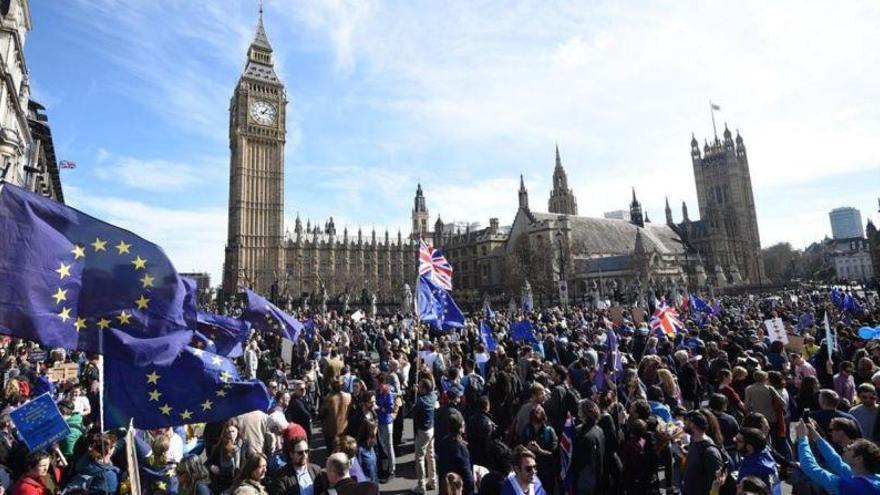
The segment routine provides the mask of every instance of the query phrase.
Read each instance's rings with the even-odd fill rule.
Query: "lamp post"
[[[563,234],[561,230],[556,232],[556,237],[559,250],[559,275],[560,301],[563,305],[567,304],[568,295],[567,286],[563,292],[562,288],[567,284],[566,280],[564,256],[563,243]],[[563,293],[565,299],[563,301]]]

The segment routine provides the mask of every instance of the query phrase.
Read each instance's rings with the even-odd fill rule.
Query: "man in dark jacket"
[[[368,481],[358,482],[351,478],[349,469],[350,461],[346,454],[341,452],[337,452],[328,457],[325,465],[325,469],[328,486],[336,491],[337,495],[379,495],[379,484]],[[317,490],[314,494],[318,495]]]
[[[450,421],[453,416],[457,416],[463,418],[460,408],[461,399],[463,391],[459,385],[452,385],[447,391],[447,404],[438,408],[435,415],[434,426],[435,430],[434,435],[438,440],[442,439],[450,433]]]
[[[577,493],[596,493],[604,472],[605,442],[604,434],[598,423],[601,413],[597,404],[589,399],[584,399],[579,404],[579,416],[582,423],[577,429],[574,441],[572,459],[570,468],[575,477],[575,489]]]
[[[288,421],[296,423],[303,427],[309,439],[311,439],[311,429],[312,415],[305,401],[306,387],[305,383],[301,380],[296,380],[292,382],[292,392],[290,401],[285,411],[285,416]]]
[[[309,444],[306,438],[295,438],[285,441],[284,447],[289,462],[282,468],[278,472],[268,484],[268,495],[318,495],[325,492],[328,486],[327,476],[321,472],[321,468],[317,465],[309,462]]]
[[[493,441],[497,433],[501,433],[489,414],[490,408],[490,402],[488,397],[484,396],[479,399],[479,411],[468,419],[466,425],[467,435],[472,463],[478,465],[487,467],[491,465],[490,460],[490,453],[493,446]]]
[[[716,477],[724,465],[722,456],[719,447],[715,445],[711,438],[705,435],[708,425],[708,421],[705,415],[698,411],[690,411],[685,418],[685,431],[691,435],[691,441],[687,449],[687,461],[683,475],[682,495],[708,495]]]
[[[430,380],[422,379],[418,386],[418,394],[413,409],[414,437],[414,445],[416,469],[416,486],[412,491],[417,494],[423,494],[428,490],[433,490],[436,486],[436,464],[434,454],[434,416],[437,398]]]

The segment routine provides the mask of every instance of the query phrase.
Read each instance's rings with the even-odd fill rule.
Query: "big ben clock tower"
[[[285,122],[287,101],[285,89],[274,69],[273,51],[264,29],[261,8],[260,17],[255,36],[248,50],[247,61],[231,99],[230,108],[229,136],[231,152],[228,222],[228,237],[225,253],[223,289],[226,294],[232,294],[248,287],[266,296],[271,296],[272,285],[280,280],[283,268],[283,215]]]

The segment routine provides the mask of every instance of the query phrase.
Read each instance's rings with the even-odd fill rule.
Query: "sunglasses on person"
[[[528,465],[521,468],[523,471],[528,472],[534,472],[538,469],[537,468],[536,464],[531,464],[533,465]]]

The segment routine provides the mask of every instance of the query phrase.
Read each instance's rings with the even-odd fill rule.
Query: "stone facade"
[[[32,28],[32,23],[28,0],[7,0],[0,3],[0,92],[0,179],[61,202],[64,200],[52,137],[44,107],[30,98],[29,76],[24,54],[24,47],[27,34]]]
[[[830,256],[838,279],[853,282],[865,282],[871,280],[875,277],[870,241],[865,238],[857,237],[848,239],[834,239],[831,243]]]

